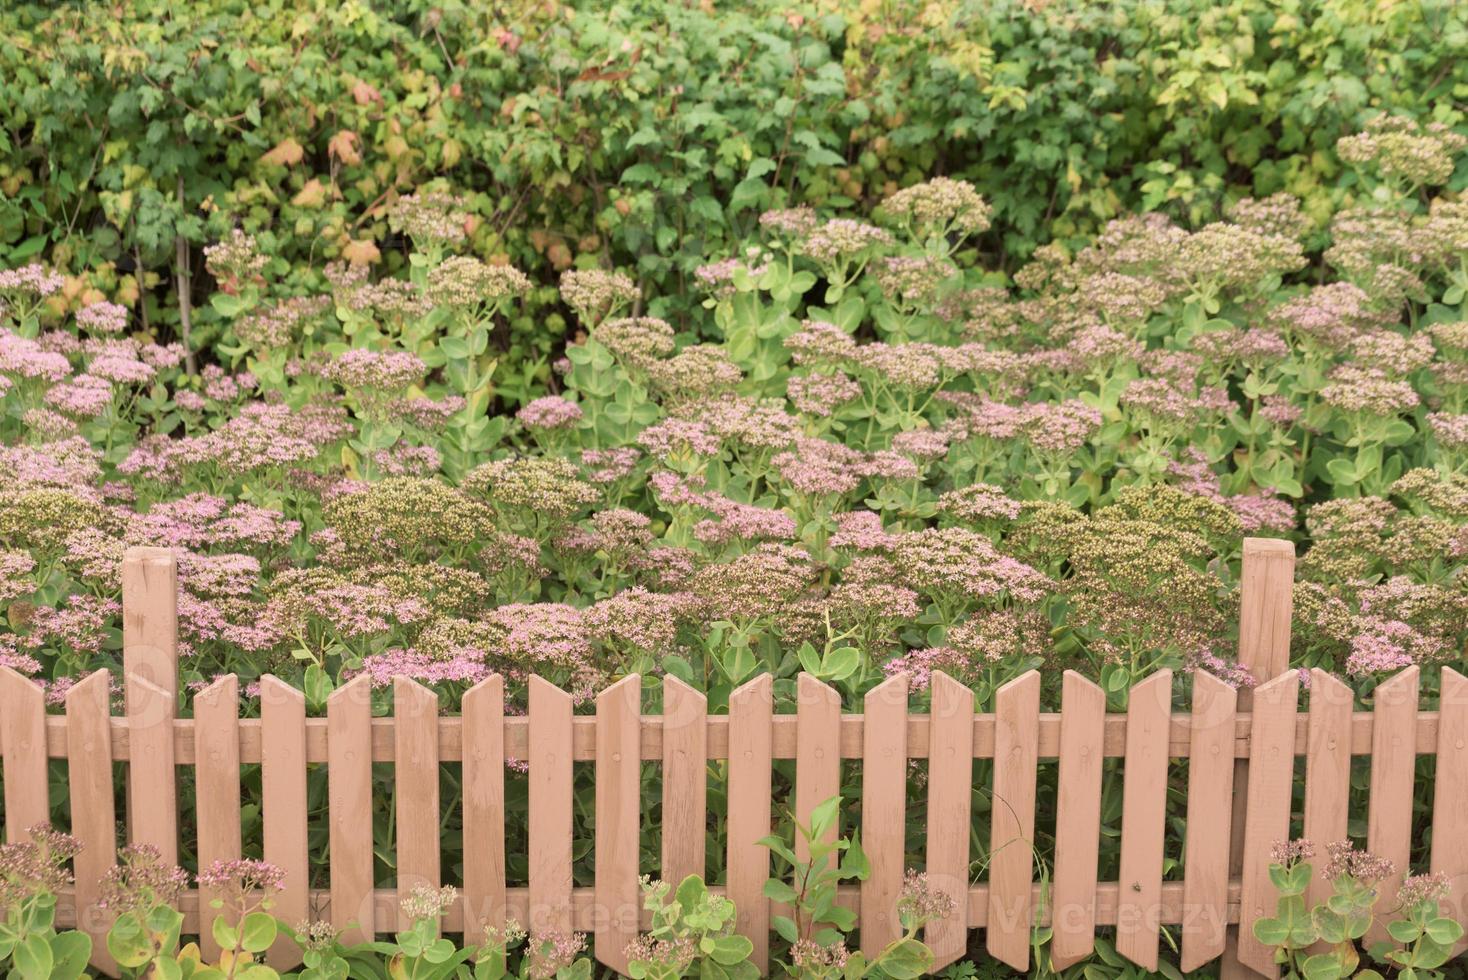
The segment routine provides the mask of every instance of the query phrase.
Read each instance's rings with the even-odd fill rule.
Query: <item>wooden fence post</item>
[[[177,714],[178,689],[177,614],[177,566],[172,549],[134,546],[125,552],[122,567],[124,692],[129,735],[129,788],[127,817],[130,842],[155,845],[164,867],[178,864],[177,797],[173,722]]]
[[[1294,544],[1287,540],[1249,537],[1243,543],[1238,661],[1253,674],[1257,685],[1263,685],[1288,669],[1295,558]],[[1240,877],[1243,867],[1243,844],[1247,810],[1248,761],[1238,760],[1235,773],[1229,868],[1230,877]],[[1237,953],[1237,928],[1233,928],[1221,962],[1221,980],[1238,980],[1255,976],[1254,971],[1239,961]],[[1238,691],[1237,710],[1244,713],[1253,710],[1253,691],[1247,687]],[[1249,923],[1241,911],[1240,928],[1249,928]]]

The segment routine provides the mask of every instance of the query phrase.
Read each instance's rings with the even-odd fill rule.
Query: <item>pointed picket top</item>
[[[1060,733],[1052,919],[1054,924],[1051,954],[1053,969],[1062,970],[1094,954],[1101,796],[1106,698],[1105,690],[1075,670],[1066,670],[1063,675]]]
[[[394,701],[395,705],[401,701],[405,701],[412,704],[416,707],[421,705],[426,706],[431,700],[436,707],[439,698],[438,693],[433,689],[423,684],[418,680],[407,675],[393,675]]]
[[[495,671],[474,684],[464,693],[464,699],[468,700],[471,696],[480,698],[485,697],[487,693],[490,697],[495,692],[503,693],[504,687],[503,675]]]
[[[328,711],[333,706],[366,704],[370,710],[371,698],[371,678],[367,673],[359,674],[337,688],[328,696],[327,701]]]
[[[1351,731],[1354,697],[1352,689],[1328,671],[1316,668],[1311,670],[1309,684],[1303,836],[1314,841],[1338,841],[1347,837],[1351,766]],[[1332,884],[1323,874],[1312,877],[1306,892],[1307,909],[1324,903],[1333,893]],[[1315,947],[1315,952],[1327,952],[1328,944]]]
[[[1394,703],[1407,698],[1416,699],[1420,678],[1420,667],[1414,664],[1407,667],[1376,687],[1374,697],[1377,702],[1389,702]]]
[[[772,693],[773,675],[767,672],[756,675],[732,690],[729,697],[731,704],[737,700],[741,703],[757,702],[769,699]]]
[[[633,673],[625,676],[599,692],[594,700],[598,707],[605,703],[615,703],[619,706],[626,707],[620,702],[625,701],[636,705],[640,712],[640,705],[642,681],[639,674]]]
[[[891,674],[880,684],[868,691],[863,700],[867,704],[879,703],[886,704],[900,704],[906,707],[911,683],[909,674],[904,671]]]
[[[74,704],[84,710],[89,706],[94,707],[98,704],[112,704],[112,670],[101,668],[90,673],[67,690],[63,703],[68,709]]]
[[[294,707],[298,702],[304,705],[305,695],[300,688],[272,674],[264,674],[259,677],[259,699],[262,710],[268,705],[276,703],[286,706]]]
[[[1128,712],[1133,704],[1141,700],[1143,710],[1149,714],[1157,711],[1161,711],[1170,715],[1172,702],[1172,690],[1173,672],[1169,669],[1163,668],[1132,685],[1128,697]]]
[[[196,710],[202,704],[209,707],[226,707],[232,702],[237,704],[239,687],[237,674],[230,673],[217,677],[194,695],[193,702]]]
[[[1300,684],[1300,678],[1297,671],[1288,671],[1252,688],[1256,705],[1262,700],[1275,706],[1287,703],[1297,703]]]
[[[29,841],[29,827],[49,820],[49,813],[44,691],[38,683],[9,667],[0,667],[0,751],[3,755],[5,777],[3,781],[6,839],[10,844]]]

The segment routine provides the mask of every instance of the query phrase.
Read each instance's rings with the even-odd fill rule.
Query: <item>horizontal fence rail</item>
[[[810,675],[799,676],[795,714],[776,714],[771,676],[757,676],[732,692],[727,715],[711,716],[704,695],[673,677],[662,679],[663,713],[643,714],[641,677],[628,675],[595,697],[595,715],[574,715],[572,695],[539,678],[530,678],[527,715],[507,716],[505,681],[492,675],[465,693],[460,716],[442,716],[436,692],[404,677],[394,681],[392,717],[373,717],[369,679],[358,676],[329,695],[325,718],[308,718],[304,694],[274,676],[261,679],[259,718],[241,718],[238,680],[222,676],[192,698],[192,718],[178,718],[172,555],[135,549],[124,569],[126,714],[112,717],[110,673],[98,670],[67,691],[64,715],[48,716],[39,686],[14,671],[0,668],[0,731],[6,840],[15,841],[51,813],[49,759],[64,760],[73,832],[85,844],[57,919],[94,935],[94,967],[116,976],[102,939],[109,922],[97,907],[98,879],[116,861],[120,798],[129,841],[151,843],[176,862],[182,833],[201,865],[242,856],[242,767],[259,766],[263,857],[287,871],[275,912],[289,923],[313,917],[333,922],[350,942],[387,934],[405,924],[398,902],[416,887],[454,883],[461,890],[443,928],[472,935],[511,916],[535,930],[589,931],[600,963],[625,970],[625,947],[649,921],[638,885],[643,873],[674,880],[705,871],[705,840],[712,816],[728,831],[723,880],[711,889],[736,901],[739,930],[753,940],[757,965],[768,966],[771,917],[786,911],[762,893],[773,863],[759,841],[776,827],[776,761],[793,759],[793,807],[800,821],[857,775],[860,801],[842,811],[842,833],[859,829],[872,873],[838,895],[859,916],[859,945],[872,954],[900,933],[895,908],[907,862],[909,813],[923,824],[921,860],[931,882],[955,899],[956,912],[925,929],[939,968],[972,955],[980,928],[984,953],[1022,972],[1030,968],[1032,927],[1049,926],[1058,969],[1091,956],[1099,927],[1111,931],[1118,953],[1144,969],[1157,969],[1164,925],[1180,937],[1184,970],[1224,957],[1224,975],[1274,975],[1273,951],[1254,940],[1251,923],[1275,910],[1267,869],[1273,843],[1290,836],[1292,819],[1315,841],[1346,837],[1353,755],[1371,758],[1366,843],[1401,869],[1380,886],[1388,909],[1411,859],[1415,757],[1436,754],[1430,868],[1453,879],[1452,913],[1462,921],[1468,882],[1468,678],[1443,667],[1439,710],[1418,710],[1419,669],[1407,669],[1376,689],[1372,711],[1355,711],[1350,689],[1326,672],[1312,671],[1302,709],[1300,672],[1284,670],[1250,691],[1195,673],[1189,711],[1173,711],[1173,675],[1162,670],[1131,687],[1125,713],[1108,713],[1105,691],[1076,672],[1064,673],[1059,713],[1040,712],[1041,674],[1032,670],[998,689],[991,712],[976,713],[974,693],[952,677],[933,674],[927,713],[909,711],[909,678],[895,675],[867,694],[860,714],[843,714],[840,693]],[[1246,548],[1242,644],[1274,655],[1288,640],[1288,583],[1276,544]],[[307,767],[325,767],[330,861],[323,887],[312,887]],[[577,762],[594,770],[593,885],[575,884]],[[509,882],[506,816],[507,764],[528,788],[524,884]],[[1117,880],[1098,880],[1103,780],[1122,780]],[[641,862],[644,763],[661,768],[658,866]],[[373,836],[374,813],[394,806],[394,888],[379,887]],[[440,831],[447,804],[456,809],[466,843],[458,882],[441,863]],[[210,893],[193,890],[184,896],[185,926],[212,956]],[[1180,853],[1165,854],[1169,796],[1185,768],[1186,828]],[[192,774],[195,826],[180,826],[180,768]],[[728,786],[724,812],[711,814],[707,776],[716,767]],[[461,767],[459,799],[440,799],[442,765]],[[374,764],[391,765],[392,803],[374,795]],[[1041,760],[1053,762],[1053,803],[1037,803]],[[268,957],[280,969],[299,963],[293,944],[283,938]],[[1036,834],[1054,838],[1048,876],[1036,865]],[[975,842],[975,801],[988,798],[987,839]],[[1297,760],[1304,760],[1303,812],[1294,805]],[[114,790],[114,762],[125,763],[127,793]],[[910,792],[909,768],[925,763],[926,779]],[[1182,869],[1166,876],[1167,856]]]

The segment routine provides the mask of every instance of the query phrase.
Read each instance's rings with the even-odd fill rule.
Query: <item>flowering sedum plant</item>
[[[60,890],[72,883],[64,864],[80,850],[79,842],[70,836],[53,830],[47,823],[29,829],[30,840],[0,845],[0,902],[5,913],[0,925],[0,966],[19,980],[74,980],[84,974],[92,949],[91,938],[77,931],[56,932],[54,925],[57,898]]]
[[[1269,875],[1278,895],[1275,916],[1255,921],[1254,933],[1261,943],[1276,948],[1276,959],[1287,977],[1322,978],[1348,977],[1381,978],[1379,971],[1361,966],[1364,938],[1378,919],[1379,882],[1395,873],[1393,862],[1357,848],[1348,840],[1328,844],[1328,860],[1319,872],[1331,885],[1332,893],[1324,902],[1308,908],[1305,895],[1315,871],[1309,860],[1314,854],[1314,845],[1305,839],[1276,843]],[[1390,940],[1371,944],[1370,957],[1406,977],[1439,978],[1438,968],[1451,958],[1453,944],[1464,934],[1461,924],[1441,914],[1440,905],[1450,890],[1444,875],[1409,876],[1398,888],[1395,907],[1389,910],[1384,925]]]
[[[656,276],[585,257],[539,285],[485,243],[481,202],[441,181],[387,188],[361,224],[382,234],[290,268],[276,248],[286,234],[247,212],[213,214],[198,288],[200,333],[174,338],[101,267],[68,276],[30,259],[0,273],[0,663],[36,680],[55,707],[78,676],[120,663],[121,555],[134,544],[170,547],[179,559],[179,653],[186,692],[234,672],[250,716],[266,672],[299,686],[316,715],[341,684],[365,675],[381,715],[400,675],[433,687],[447,712],[491,673],[505,678],[510,712],[524,710],[527,678],[538,674],[567,689],[582,710],[606,684],[635,671],[655,712],[664,675],[698,687],[718,714],[738,685],[770,673],[778,710],[792,706],[802,669],[836,686],[850,709],[890,675],[906,674],[919,711],[935,669],[970,685],[982,711],[1005,682],[1036,666],[1074,669],[1100,682],[1119,709],[1131,685],[1159,668],[1211,672],[1241,686],[1256,680],[1235,662],[1241,541],[1246,534],[1289,538],[1300,552],[1291,665],[1345,674],[1364,702],[1392,672],[1459,661],[1468,631],[1468,355],[1465,205],[1445,187],[1463,155],[1462,137],[1446,127],[1388,116],[1342,142],[1338,157],[1354,176],[1337,201],[1307,207],[1285,194],[1236,199],[1210,214],[1153,211],[1117,218],[1083,241],[1062,236],[1009,267],[992,250],[1006,218],[986,188],[948,176],[897,183],[840,209],[774,201],[728,249],[688,259],[683,289],[670,297]],[[129,910],[117,940],[140,966],[178,958],[165,901]],[[550,311],[543,359],[518,360],[508,336]],[[578,970],[573,937],[535,937],[531,956]],[[445,822],[445,861],[462,856],[457,814]],[[321,938],[311,968],[336,977],[332,944]],[[242,961],[256,940],[239,931],[218,939]],[[523,762],[512,761],[510,805],[521,808]],[[321,816],[324,773],[311,770],[309,798]],[[440,955],[426,935],[401,962]],[[724,827],[709,827],[709,853],[724,851]],[[372,832],[392,839],[386,811]]]

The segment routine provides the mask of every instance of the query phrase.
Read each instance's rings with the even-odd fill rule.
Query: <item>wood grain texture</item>
[[[38,684],[9,667],[0,667],[0,744],[3,748],[5,823],[5,838],[8,843],[22,843],[30,840],[29,827],[50,820],[47,766],[46,710],[43,690]]]
[[[124,697],[129,729],[129,788],[127,816],[130,842],[151,844],[158,849],[162,865],[178,864],[178,820],[173,721],[178,712],[177,589],[176,559],[171,549],[136,547],[126,550],[122,566]]]
[[[798,680],[795,812],[797,823],[808,827],[814,808],[840,793],[840,734],[841,700],[839,692],[803,671]],[[809,845],[802,835],[796,834],[795,852],[799,861],[809,860]],[[839,837],[840,815],[839,808],[837,821],[826,835],[827,843]]]
[[[1377,687],[1373,695],[1374,710],[1367,840],[1367,850],[1393,861],[1396,872],[1376,884],[1380,908],[1395,908],[1397,890],[1409,871],[1412,842],[1412,815],[1416,754],[1413,734],[1419,694],[1419,667],[1412,665]],[[1380,916],[1366,936],[1371,943],[1389,938]]]
[[[1249,802],[1244,837],[1240,923],[1237,939],[1237,958],[1239,963],[1269,977],[1277,975],[1273,948],[1262,945],[1253,935],[1253,923],[1259,918],[1273,914],[1275,893],[1268,872],[1273,843],[1288,839],[1294,769],[1293,738],[1299,686],[1298,675],[1290,671],[1255,689],[1248,791]]]
[[[419,888],[438,889],[441,883],[440,850],[440,783],[437,726],[439,702],[436,692],[407,677],[396,677],[394,683],[396,870],[397,886],[400,902]],[[412,919],[399,907],[398,928],[403,930],[412,924]]]
[[[1162,670],[1133,686],[1129,695],[1127,715],[1127,753],[1124,766],[1123,817],[1119,877],[1121,892],[1115,947],[1120,954],[1148,971],[1157,970],[1160,934],[1160,898],[1163,870],[1168,769],[1167,730],[1170,719],[1172,671]]]
[[[310,880],[307,813],[306,712],[304,693],[270,674],[260,680],[260,706],[262,722],[262,754],[263,858],[286,871],[281,890],[275,898],[273,913],[284,922],[294,924],[309,919]],[[300,950],[287,936],[280,936],[269,952],[266,962],[278,971],[293,968],[301,963]]]
[[[772,725],[773,711],[772,676],[763,673],[732,691],[729,700],[730,745],[736,747],[728,761],[728,790],[727,895],[736,905],[738,931],[754,944],[750,960],[762,973],[767,970],[770,926],[769,905],[762,892],[770,870],[769,850],[757,842],[770,834],[772,793]]]
[[[1051,955],[1053,969],[1061,970],[1090,956],[1095,948],[1095,895],[1097,883],[1103,758],[1099,749],[1107,706],[1104,691],[1077,672],[1067,670],[1063,676],[1061,742],[1058,778],[1052,917],[1054,925]]]
[[[926,866],[929,883],[936,890],[944,892],[955,899],[954,914],[925,926],[925,942],[934,951],[934,971],[961,959],[967,952],[973,762],[972,756],[974,695],[966,686],[938,670],[932,674],[930,689],[931,737],[929,751],[926,839]]]
[[[632,673],[600,693],[596,698],[597,752],[595,783],[595,894],[598,911],[594,950],[597,961],[623,974],[627,970],[626,946],[637,938],[640,906],[639,861],[641,763],[638,747],[640,714],[641,676]]]
[[[895,910],[904,876],[907,770],[906,719],[909,681],[907,675],[898,673],[867,693],[864,699],[864,728],[861,807],[861,839],[870,864],[870,874],[860,885],[860,934],[862,951],[870,960],[903,932]]]
[[[330,856],[330,922],[341,931],[343,943],[349,944],[375,940],[377,922],[373,897],[375,878],[372,834],[365,831],[372,826],[372,783],[370,678],[363,673],[332,693],[328,699],[328,816]]]
[[[71,813],[71,833],[83,846],[73,859],[74,891],[78,928],[92,939],[91,965],[110,975],[117,975],[117,964],[106,948],[105,937],[114,917],[97,907],[101,879],[116,863],[117,836],[112,765],[110,757],[110,673],[100,669],[73,686],[67,693],[65,703],[68,737],[68,789]]]
[[[663,677],[663,696],[661,873],[663,880],[677,884],[691,874],[704,876],[706,870],[707,804],[707,699],[704,694],[671,674]]]
[[[573,844],[573,760],[571,750],[571,723],[573,704],[571,696],[544,679],[532,675],[529,685],[530,742],[529,751],[529,848],[530,930],[569,933],[571,929],[572,852]]]
[[[239,693],[236,675],[230,674],[219,678],[195,696],[193,706],[198,731],[199,751],[195,766],[195,781],[199,867],[202,873],[214,863],[238,860],[242,855],[240,804],[240,771],[238,725]],[[206,960],[212,962],[218,960],[219,948],[212,935],[212,922],[221,914],[208,904],[226,896],[224,891],[201,885],[201,924],[200,946]]]
[[[1295,560],[1295,549],[1292,542],[1279,539],[1246,537],[1243,542],[1240,587],[1240,619],[1238,661],[1259,684],[1266,683],[1288,669]],[[1247,761],[1236,764],[1230,826],[1229,871],[1234,877],[1242,873],[1244,841],[1249,783]],[[1244,980],[1255,975],[1237,956],[1237,930],[1230,929],[1221,967],[1220,980]],[[1251,711],[1253,690],[1245,686],[1238,693],[1237,710],[1243,712]]]
[[[996,729],[989,874],[989,923],[986,929],[986,947],[990,955],[1019,971],[1028,970],[1033,902],[1032,898],[1040,674],[1032,670],[1002,686],[995,694]]]
[[[1444,667],[1441,674],[1440,709],[1431,837],[1430,871],[1447,875],[1451,890],[1444,904],[1445,912],[1461,923],[1468,922],[1468,677],[1449,667]],[[1468,940],[1460,940],[1454,948],[1460,955],[1468,945]]]
[[[1194,970],[1224,953],[1228,921],[1229,849],[1221,844],[1230,840],[1235,770],[1233,751],[1237,689],[1203,670],[1193,672],[1190,752],[1188,766],[1185,856],[1184,906],[1187,912],[1182,924],[1181,966],[1185,972]]]
[[[1311,671],[1309,705],[1303,835],[1323,849],[1326,843],[1347,839],[1350,786],[1350,727],[1354,693],[1348,686],[1329,673],[1318,668]],[[1332,884],[1321,873],[1313,876],[1306,893],[1307,908],[1323,904],[1333,892]],[[1327,952],[1330,945],[1322,943],[1314,951]]]
[[[463,755],[464,894],[466,933],[480,937],[486,927],[503,928],[506,916],[504,685],[502,675],[492,674],[466,692],[462,704],[464,722]]]

